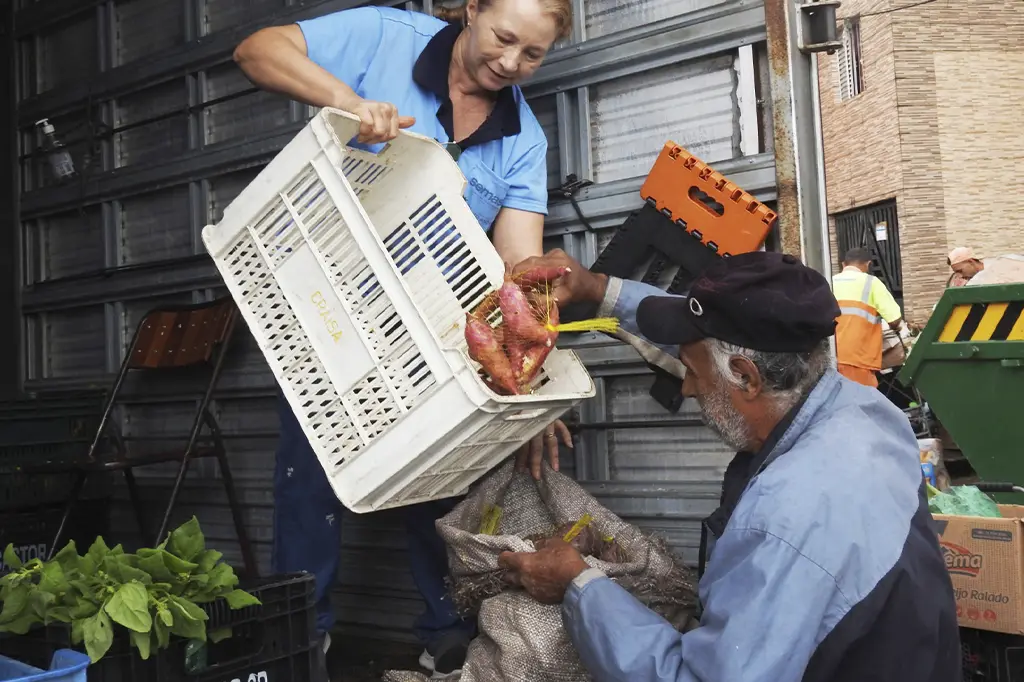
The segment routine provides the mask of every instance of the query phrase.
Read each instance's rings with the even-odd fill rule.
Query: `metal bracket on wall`
[[[842,44],[837,35],[836,13],[841,4],[840,0],[819,0],[797,5],[801,19],[798,24],[798,46],[801,51],[808,54],[822,52],[832,54],[838,50]]]
[[[568,174],[564,182],[559,188],[548,190],[548,195],[549,201],[564,199],[569,201],[576,214],[584,228],[589,231],[593,231],[593,227],[583,213],[576,199],[576,195],[580,190],[595,184],[589,180],[581,180],[574,174]]]

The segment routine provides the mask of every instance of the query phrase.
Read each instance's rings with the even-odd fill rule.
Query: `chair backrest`
[[[149,311],[140,322],[135,333],[126,361],[128,369],[153,369],[180,368],[210,362],[215,350],[229,340],[234,328],[238,313],[235,304],[229,295],[213,301],[189,306],[169,306]]]

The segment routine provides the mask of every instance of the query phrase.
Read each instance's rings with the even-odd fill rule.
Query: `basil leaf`
[[[198,568],[197,564],[184,560],[165,550],[161,550],[161,555],[166,567],[174,574],[190,573]]]
[[[174,581],[175,577],[173,573],[168,569],[161,552],[154,552],[143,557],[140,551],[140,558],[138,563],[139,569],[148,573],[152,580],[157,583],[169,583]]]
[[[206,640],[206,629],[205,622],[208,618],[207,614],[201,609],[190,601],[172,595],[168,597],[168,604],[173,617],[172,634],[189,639]]]
[[[41,573],[41,578],[38,590],[55,595],[68,590],[70,586],[66,577],[63,569],[59,563],[53,561],[43,565]]]
[[[104,558],[110,554],[110,549],[109,549],[101,536],[98,536],[87,552],[86,557],[91,560],[92,564],[97,568],[102,565]]]
[[[238,609],[252,606],[261,605],[261,602],[254,596],[243,590],[236,589],[224,596],[228,604],[233,609]]]
[[[33,627],[41,622],[34,612],[30,609],[25,611],[11,622],[0,625],[0,631],[18,635],[23,635],[28,633]]]
[[[136,631],[130,632],[131,641],[139,651],[139,655],[142,660],[149,660],[151,649],[151,636],[149,632],[144,633]]]
[[[156,633],[158,648],[166,648],[169,646],[170,634],[170,625],[165,623],[163,618],[160,619],[154,622],[154,629]],[[165,611],[164,613],[170,613]]]
[[[84,619],[95,615],[99,609],[99,606],[95,603],[84,597],[78,597],[76,605],[71,609],[70,613],[73,619]]]
[[[23,563],[15,551],[13,543],[9,543],[3,553],[3,563],[12,571],[23,568]]]
[[[209,573],[209,579],[206,586],[217,595],[238,585],[238,578],[231,566],[224,563],[215,566]]]
[[[94,664],[107,653],[113,641],[113,633],[110,619],[105,612],[101,610],[93,617],[83,621],[82,631],[87,653]]]
[[[49,625],[53,622],[71,623],[72,620],[69,607],[65,606],[57,606],[47,610],[43,625]]]
[[[148,607],[148,594],[144,586],[135,582],[123,584],[115,593],[105,606],[105,610],[112,620],[130,630],[141,633],[148,633],[152,628],[152,619]]]
[[[188,522],[171,532],[168,545],[171,553],[187,561],[191,561],[200,555],[205,547],[205,539],[197,520],[194,515]]]
[[[54,556],[54,560],[61,566],[65,573],[78,569],[80,564],[80,559],[75,542],[72,540]]]
[[[220,560],[223,556],[223,554],[216,550],[209,549],[204,551],[196,558],[196,562],[198,565],[198,570],[207,573],[212,572]]]
[[[31,589],[29,585],[21,584],[11,589],[8,595],[3,602],[3,607],[0,613],[0,625],[4,625],[12,622],[22,614],[28,604],[28,600]]]

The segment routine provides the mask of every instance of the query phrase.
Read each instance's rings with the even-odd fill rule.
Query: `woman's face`
[[[540,65],[557,36],[556,21],[545,12],[539,0],[492,0],[484,9],[480,8],[478,0],[470,0],[467,6],[468,25],[465,52],[463,56],[464,65],[472,79],[485,90],[497,91],[507,86],[520,83],[533,74]]]

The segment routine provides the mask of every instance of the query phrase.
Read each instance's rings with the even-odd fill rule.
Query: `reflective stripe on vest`
[[[834,283],[851,282],[863,277],[864,283],[858,299],[838,299],[841,314],[836,327],[837,359],[838,363],[872,370],[881,369],[882,342],[883,334],[881,317],[878,312],[870,303],[874,276],[858,274],[849,276],[841,274],[832,279]]]

